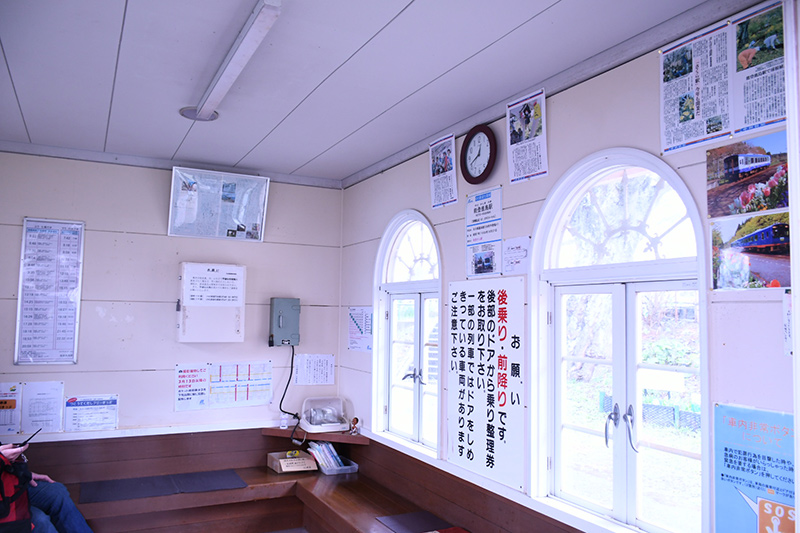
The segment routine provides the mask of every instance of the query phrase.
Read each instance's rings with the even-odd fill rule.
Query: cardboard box
[[[278,473],[283,473],[307,471],[317,471],[317,464],[313,457],[306,452],[295,450],[285,452],[273,452],[267,454],[267,461],[268,467]]]

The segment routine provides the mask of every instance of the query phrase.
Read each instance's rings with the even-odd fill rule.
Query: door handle
[[[620,412],[618,404],[614,404],[614,407],[612,412],[608,414],[605,425],[605,443],[607,448],[609,447],[608,443],[609,439],[608,428],[609,430],[609,422],[613,421],[615,427],[619,426],[618,425],[620,416]]]
[[[412,373],[408,373],[403,376],[402,380],[409,379],[407,378],[412,378],[415,382],[418,381],[422,385],[426,385],[422,380],[422,376],[421,371],[418,375],[416,367],[414,368]]]
[[[629,405],[627,411],[623,416],[623,420],[625,421],[627,428],[628,438],[630,445],[634,452],[639,453],[639,451],[635,445],[633,441],[633,421],[634,413],[632,405]]]

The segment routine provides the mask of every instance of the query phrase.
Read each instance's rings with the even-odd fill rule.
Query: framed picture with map
[[[212,238],[253,242],[262,242],[267,205],[269,178],[256,176],[174,167],[172,177],[168,235],[173,236]]]

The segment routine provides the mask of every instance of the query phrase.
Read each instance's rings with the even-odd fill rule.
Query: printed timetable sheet
[[[75,363],[81,290],[84,224],[80,222],[73,222],[26,218],[24,222],[20,272],[16,341],[14,360],[15,364],[30,364]]]

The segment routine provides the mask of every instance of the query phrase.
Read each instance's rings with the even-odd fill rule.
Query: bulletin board
[[[211,238],[252,242],[262,242],[269,185],[269,179],[264,177],[173,167],[168,235],[175,236]]]
[[[453,436],[449,444],[448,461],[454,464],[519,490],[524,490],[524,470],[519,462],[524,455],[526,439],[524,345],[524,277],[473,280],[450,283],[448,296],[450,333],[450,350],[447,359],[447,421],[449,434]]]

